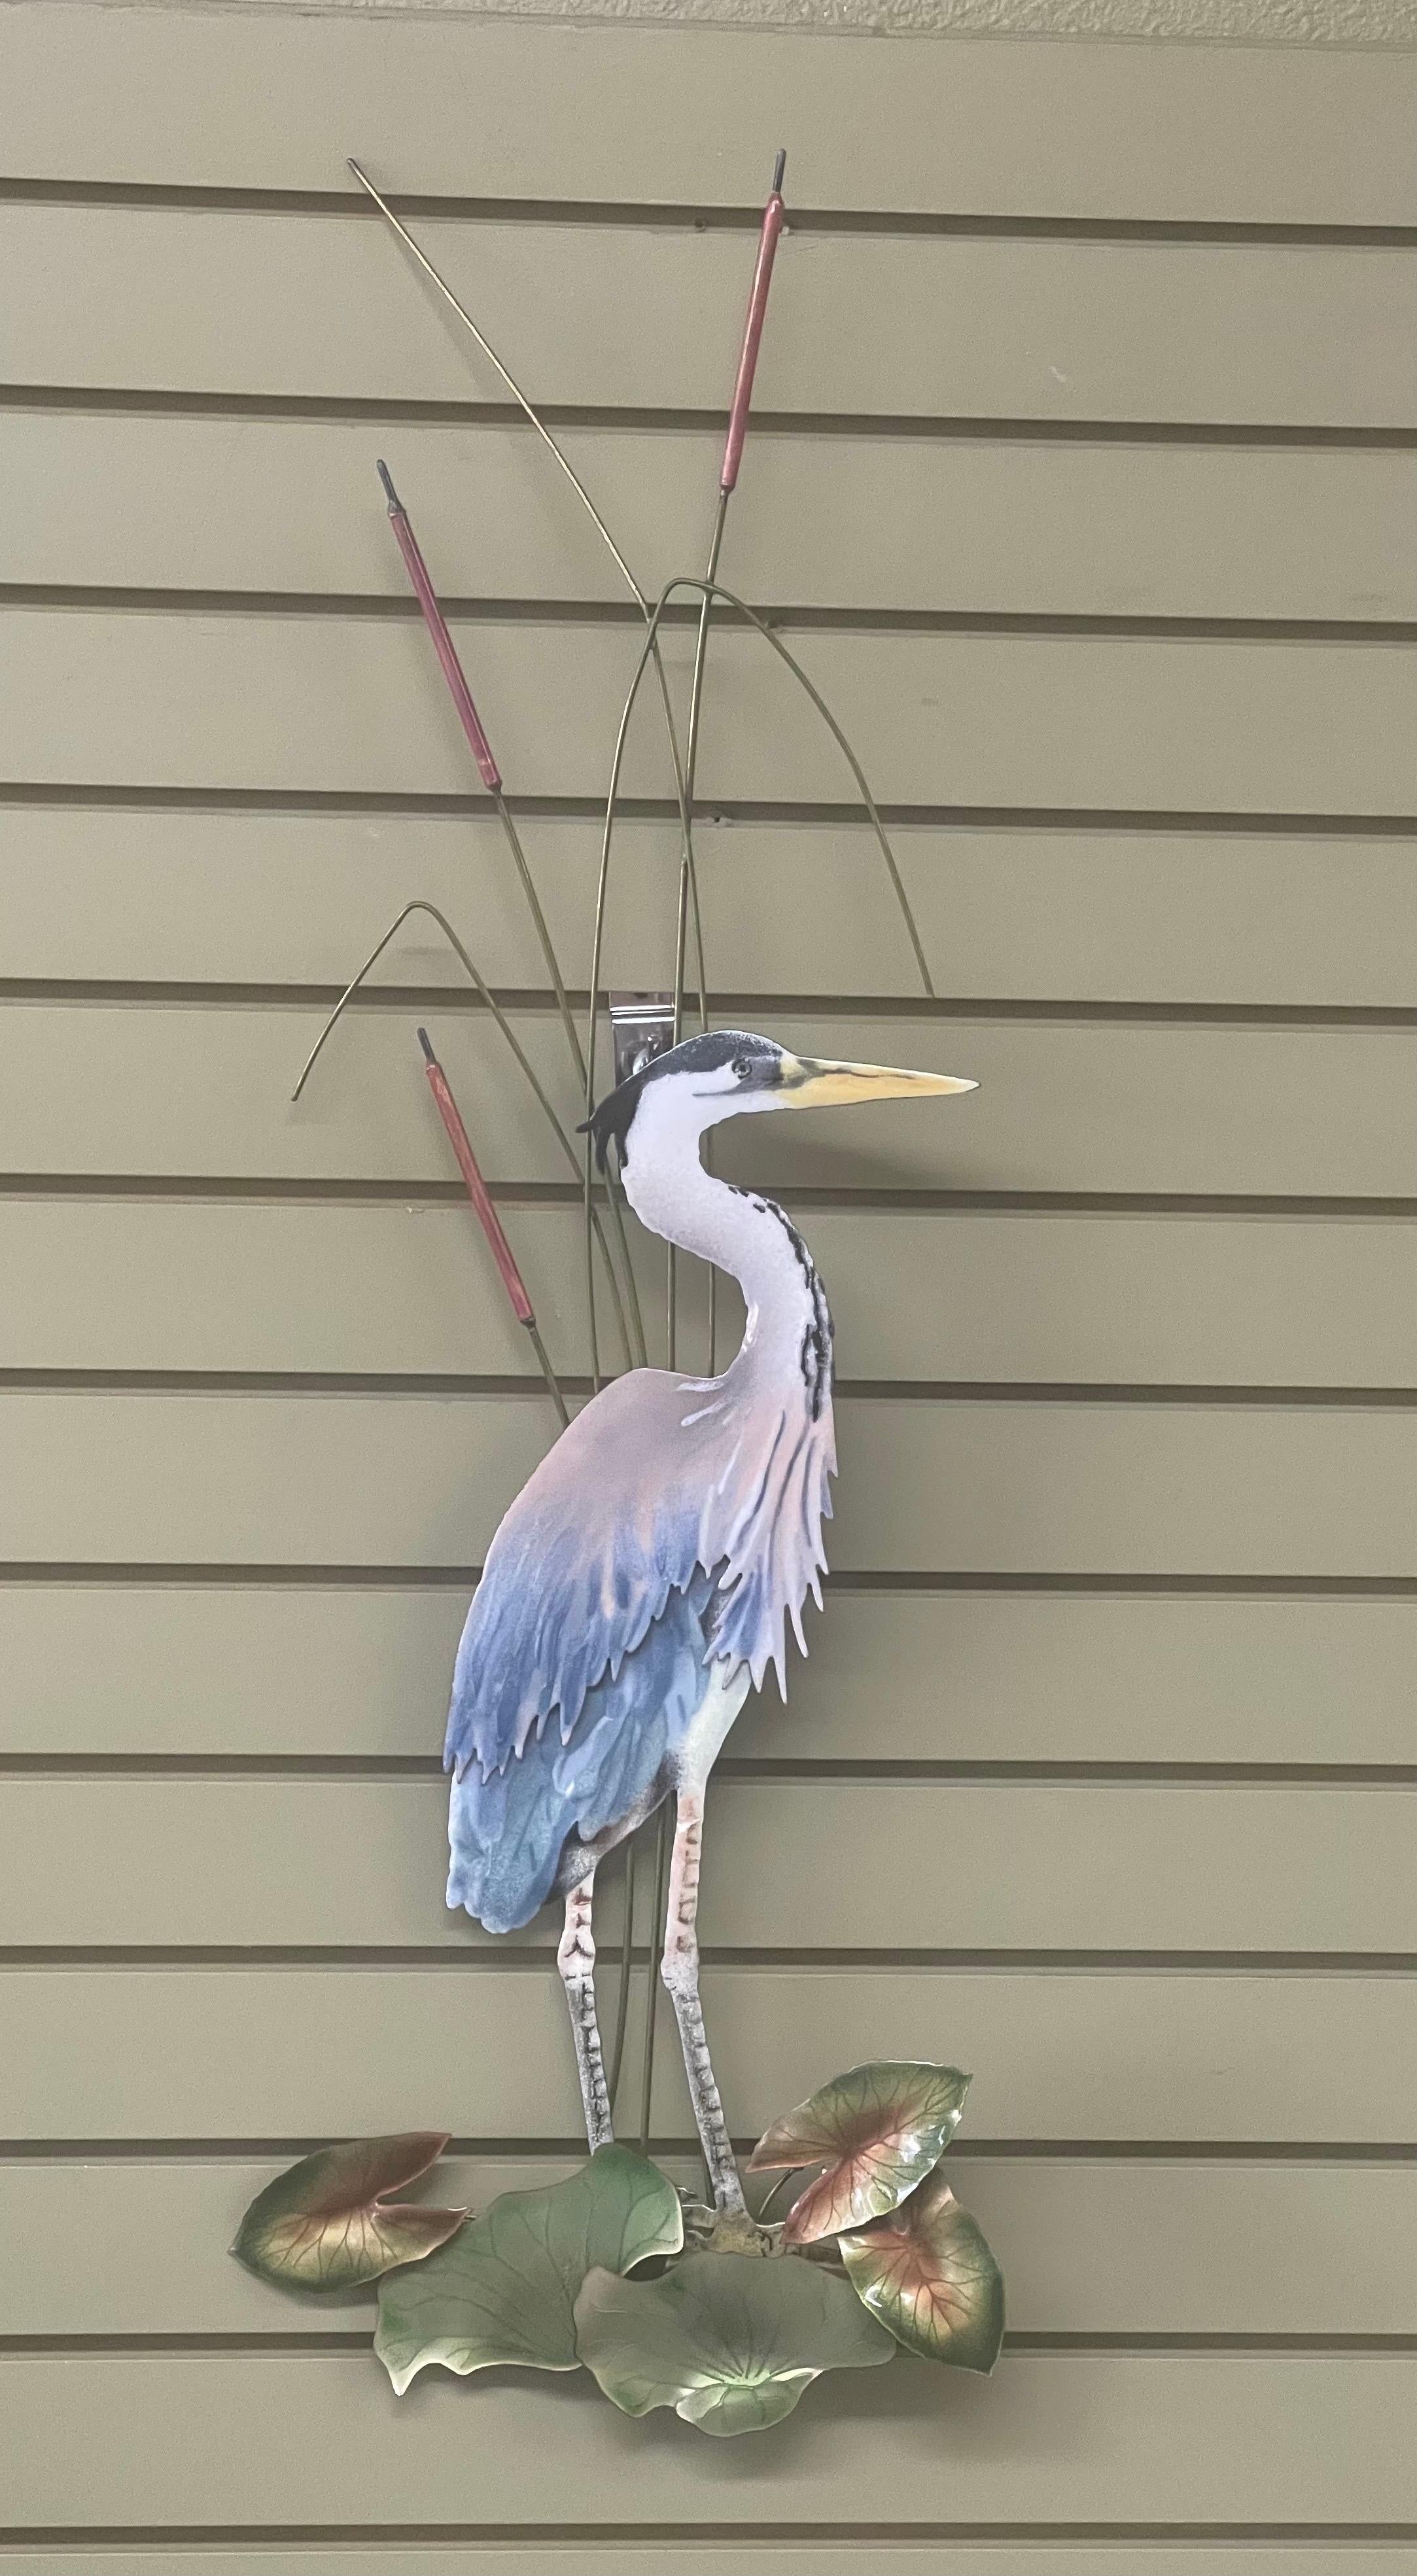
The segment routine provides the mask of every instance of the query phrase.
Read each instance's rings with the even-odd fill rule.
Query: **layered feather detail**
[[[799,1384],[786,1383],[768,1402],[758,1376],[736,1364],[723,1377],[701,1381],[643,1369],[616,1380],[585,1406],[518,1495],[495,1535],[458,1651],[444,1763],[461,1777],[474,1762],[484,1779],[502,1773],[552,1721],[562,1747],[570,1743],[591,1692],[616,1680],[677,1596],[688,1596],[698,1577],[717,1576],[712,1621],[700,1658],[748,1668],[756,1688],[771,1663],[785,1693],[787,1624],[804,1646],[801,1611],[809,1594],[819,1602],[835,1455],[830,1402],[815,1421]]]

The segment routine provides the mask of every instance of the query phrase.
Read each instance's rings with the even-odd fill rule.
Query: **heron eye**
[[[738,1058],[733,1061],[731,1068],[732,1074],[738,1082],[745,1082],[751,1078],[752,1066],[750,1059]]]

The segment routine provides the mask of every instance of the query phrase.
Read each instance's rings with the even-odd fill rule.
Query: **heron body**
[[[566,1900],[566,1927],[558,1957],[571,2008],[588,2134],[593,2148],[612,2134],[594,2005],[591,1901],[596,1863],[670,1797],[677,1808],[663,1971],[678,2017],[695,2111],[719,2207],[743,2205],[699,2012],[695,1924],[704,1793],[712,1765],[744,1701],[772,1664],[785,1691],[788,1626],[803,1647],[802,1607],[820,1594],[833,1451],[830,1315],[811,1256],[783,1210],[704,1171],[701,1134],[730,1115],[821,1102],[973,1088],[947,1077],[803,1062],[763,1037],[722,1031],[680,1044],[613,1092],[590,1121],[601,1161],[615,1140],[629,1204],[652,1231],[736,1276],[748,1311],[741,1347],[723,1374],[705,1379],[643,1368],[614,1381],[584,1407],[516,1497],[494,1537],[458,1653],[444,1755],[451,1773],[449,1899],[496,1933],[524,1926],[555,1892]]]

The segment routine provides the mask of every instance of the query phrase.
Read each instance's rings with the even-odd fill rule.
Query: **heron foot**
[[[714,2209],[685,2192],[679,2193],[684,2221],[685,2251],[708,2251],[768,2255],[780,2251],[781,2227],[758,2223],[746,2210]]]

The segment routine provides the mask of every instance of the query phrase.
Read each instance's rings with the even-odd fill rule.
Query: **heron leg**
[[[588,2142],[592,2153],[613,2140],[611,2111],[597,2018],[594,1984],[595,1946],[592,1929],[592,1902],[594,1869],[566,1894],[564,1926],[556,1960],[566,1993],[573,2033]]]
[[[684,1788],[678,1794],[661,1974],[676,2013],[692,2104],[717,2210],[743,2212],[745,2203],[709,2053],[699,1992],[699,1952],[696,1925],[700,1875],[704,1796],[702,1787]]]

